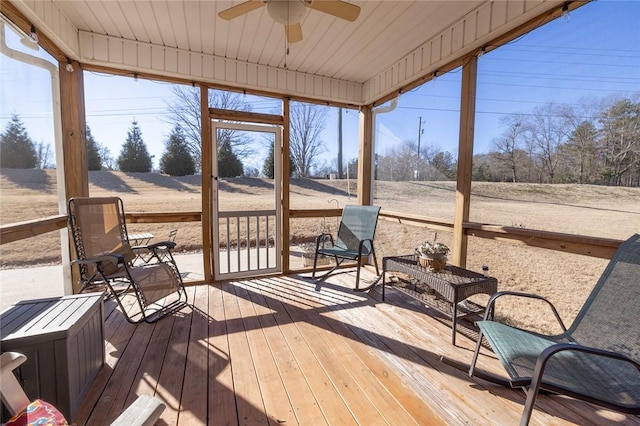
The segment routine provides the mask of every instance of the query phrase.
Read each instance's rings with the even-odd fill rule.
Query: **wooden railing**
[[[586,236],[516,227],[487,224],[472,222],[464,222],[463,227],[467,236],[471,236],[496,240],[576,254],[608,259],[612,257],[615,251],[622,241],[608,238]],[[425,227],[438,230],[453,231],[453,221],[439,218],[432,218],[386,211],[381,211],[380,216],[383,220],[388,220]]]
[[[609,238],[587,236],[532,229],[471,222],[465,222],[463,225],[466,235],[503,241],[570,253],[607,259],[611,258],[615,251],[622,241]],[[423,227],[436,230],[453,231],[453,220],[415,215],[384,210],[381,210],[379,217],[383,220]],[[335,216],[340,216],[341,209],[327,209],[325,210],[299,210],[291,211],[289,217],[294,218],[319,218]]]
[[[616,249],[622,241],[608,238],[586,236],[523,228],[471,222],[466,222],[464,226],[466,235],[532,246],[571,253],[608,259],[612,256]],[[32,237],[67,227],[66,216],[59,215],[0,226],[0,245]],[[379,215],[382,220],[415,225],[438,230],[453,230],[453,221],[445,219],[420,216],[382,210]],[[126,218],[128,223],[158,223],[181,222],[197,222],[202,220],[201,212],[173,212],[171,213],[127,213]],[[341,209],[315,209],[313,210],[290,210],[289,218],[319,218],[340,216]]]
[[[4,244],[13,242],[62,229],[67,226],[67,217],[62,215],[53,216],[0,226],[0,244]]]
[[[276,220],[276,209],[271,210],[241,211],[230,211],[218,212],[219,229],[218,231],[219,239],[218,243],[221,248],[227,248],[223,256],[221,252],[221,262],[225,261],[221,266],[221,272],[230,274],[236,272],[268,270],[274,269],[279,263],[272,254],[270,248],[275,246],[275,240]]]
[[[0,225],[0,245],[21,240],[50,232],[56,231],[67,227],[67,216],[63,215],[56,215],[52,216],[4,225]],[[172,212],[170,213],[129,213],[125,214],[127,223],[160,223],[183,222],[197,222],[201,221],[201,212]]]

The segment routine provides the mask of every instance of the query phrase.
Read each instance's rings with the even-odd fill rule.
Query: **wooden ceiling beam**
[[[257,123],[262,124],[283,125],[284,121],[282,115],[277,115],[258,113],[243,111],[230,110],[214,108],[209,108],[209,117],[217,119],[232,121]]]
[[[334,101],[329,101],[305,97],[285,95],[278,93],[247,88],[243,88],[188,79],[183,78],[159,75],[151,73],[140,72],[103,66],[90,64],[82,64],[82,69],[88,71],[113,75],[131,77],[135,77],[148,80],[158,81],[176,84],[190,85],[194,87],[201,86],[212,89],[265,97],[282,100],[286,99],[290,101],[309,103],[317,105],[358,110],[361,106],[353,104]]]

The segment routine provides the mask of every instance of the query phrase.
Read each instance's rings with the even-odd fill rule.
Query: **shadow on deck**
[[[142,394],[155,395],[167,405],[159,424],[299,424],[303,425],[404,424],[518,424],[524,401],[523,391],[502,388],[468,376],[440,362],[439,357],[443,354],[463,362],[471,360],[473,345],[474,330],[471,324],[463,321],[457,347],[450,344],[449,320],[426,314],[426,308],[392,288],[387,289],[387,301],[382,303],[379,287],[367,294],[352,292],[355,271],[348,270],[319,283],[300,275],[234,281],[217,285],[188,286],[189,299],[194,306],[155,324],[130,325],[110,301],[105,304],[106,364],[100,372],[75,421],[79,424],[107,424]],[[639,418],[602,410],[584,402],[556,396],[540,396],[531,424],[603,424],[612,423],[640,424]],[[479,366],[490,371],[502,372],[498,363],[486,349]]]

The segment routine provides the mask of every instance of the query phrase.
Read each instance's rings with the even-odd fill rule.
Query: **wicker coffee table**
[[[458,313],[458,304],[474,294],[494,294],[497,290],[497,279],[448,264],[442,272],[432,272],[429,268],[421,267],[416,255],[403,255],[401,256],[391,256],[383,258],[383,270],[382,279],[383,283],[382,296],[383,302],[385,297],[386,272],[399,272],[410,276],[416,286],[425,286],[437,292],[448,302],[452,304],[452,312],[441,311],[452,318],[452,344],[455,344]],[[400,288],[398,289],[417,299],[421,299],[421,293]]]

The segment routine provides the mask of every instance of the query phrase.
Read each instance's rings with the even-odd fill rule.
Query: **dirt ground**
[[[625,239],[640,230],[640,188],[616,188],[587,185],[553,185],[486,183],[473,183],[470,216],[470,221],[620,239]],[[487,265],[489,274],[498,278],[499,288],[539,293],[547,297],[558,306],[561,316],[570,323],[607,264],[604,260],[484,239],[470,237],[467,268],[478,271]],[[116,195],[122,197],[127,212],[202,211],[199,176],[176,178],[155,174],[129,174],[102,171],[90,173],[90,194],[94,196]],[[0,223],[7,224],[58,214],[55,170],[19,170],[3,169],[0,174]],[[386,210],[452,220],[454,211],[455,182],[377,182],[375,186],[375,204]],[[290,199],[291,209],[333,208],[356,203],[356,182],[341,180],[293,180]],[[378,225],[376,240],[377,257],[411,252],[421,241],[434,239],[451,245],[451,233],[422,228],[381,220]],[[0,268],[10,268],[60,262],[59,238],[56,232],[0,246]],[[275,204],[272,182],[261,179],[238,178],[220,182],[220,204],[222,210],[272,208]],[[175,224],[129,225],[129,232],[152,232],[158,236],[167,235],[171,229],[178,229],[178,251],[199,251],[202,246],[200,223],[181,223]],[[310,241],[324,229],[335,231],[338,218],[330,217],[322,219],[291,219],[291,232],[296,241]],[[548,317],[542,307],[520,302],[503,307],[512,315],[520,316],[516,323]],[[543,321],[545,330],[549,329],[549,321]],[[478,296],[479,302],[487,299],[483,296]]]

